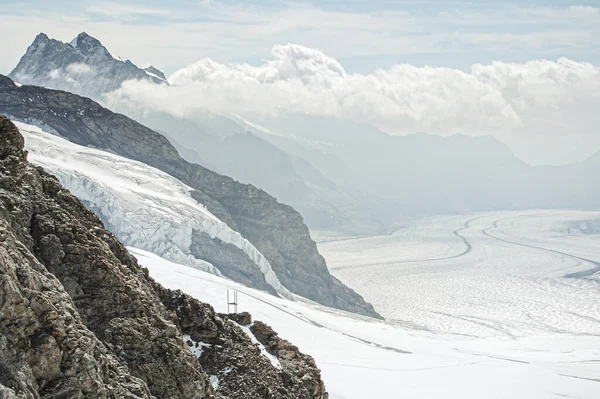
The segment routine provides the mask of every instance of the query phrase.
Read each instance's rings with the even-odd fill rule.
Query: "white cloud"
[[[60,69],[53,69],[48,73],[48,77],[51,79],[58,79],[60,76]]]
[[[168,9],[145,6],[138,6],[115,2],[104,2],[102,3],[98,3],[88,7],[86,10],[87,13],[103,15],[113,17],[148,16],[162,16],[171,14],[173,12]]]
[[[246,81],[254,81],[262,83],[273,83],[277,81],[287,81],[297,78],[305,84],[317,84],[322,83],[327,84],[328,80],[346,76],[346,72],[337,60],[327,56],[321,51],[294,44],[278,45],[273,47],[272,52],[273,59],[258,67],[245,64],[231,64],[225,65],[217,63],[210,59],[203,59],[174,73],[170,78],[173,83],[182,85],[189,83],[208,81],[218,81],[231,78]]]
[[[92,69],[89,65],[80,63],[72,63],[67,66],[66,69],[68,73],[77,74],[84,74],[91,73]]]
[[[58,79],[62,79],[70,83],[74,83],[76,80],[78,75],[94,73],[94,69],[88,65],[80,63],[73,63],[64,68],[57,68],[50,70],[47,75],[49,78],[54,80]],[[24,77],[17,78],[24,81],[28,80]]]
[[[535,146],[556,137],[557,143],[552,152],[559,162],[560,147],[573,146],[573,159],[582,157],[581,147],[590,151],[600,148],[600,134],[592,131],[600,124],[593,107],[597,107],[597,67],[584,63],[575,64],[595,73],[584,78],[577,66],[560,61],[539,61],[549,69],[536,67],[536,62],[518,63],[490,63],[494,58],[508,61],[566,57],[599,63],[600,8],[588,6],[552,7],[517,7],[499,2],[493,7],[473,7],[459,3],[446,7],[433,6],[421,13],[411,6],[365,11],[347,7],[334,9],[307,3],[290,2],[262,4],[220,2],[207,0],[165,7],[132,5],[125,2],[104,2],[80,12],[65,8],[60,15],[38,10],[3,15],[0,34],[13,39],[2,44],[3,56],[0,60],[0,69],[7,73],[13,68],[35,35],[41,30],[53,37],[67,41],[84,30],[98,38],[113,52],[124,55],[138,65],[154,65],[169,72],[202,58],[172,77],[187,84],[172,88],[162,88],[162,94],[143,84],[127,84],[122,96],[145,95],[148,107],[167,107],[174,114],[193,112],[196,107],[233,111],[254,116],[293,111],[345,117],[370,122],[395,134],[420,130],[443,134],[456,132],[496,134],[526,154],[544,153]],[[574,74],[573,81],[549,79],[550,73]],[[421,68],[409,65],[427,63],[461,68]],[[269,60],[257,66],[233,61],[265,59]],[[271,49],[273,43],[300,43],[306,47],[282,46]],[[571,138],[575,133],[580,137],[576,149]],[[468,67],[475,62],[482,62],[488,65]],[[357,70],[373,72],[366,74],[349,73]],[[318,47],[327,55],[309,50]]]
[[[121,89],[111,95],[111,101],[132,101],[146,108],[168,112],[182,117],[201,109],[221,113],[231,112],[257,119],[282,113],[302,113],[346,118],[360,122],[368,122],[394,134],[403,134],[422,131],[444,135],[457,133],[497,135],[507,141],[519,141],[521,136],[560,137],[568,140],[570,134],[584,135],[594,139],[598,136],[600,97],[600,67],[563,58],[556,61],[539,60],[522,63],[495,62],[489,65],[476,64],[467,72],[449,68],[417,67],[407,64],[401,64],[369,74],[350,74],[334,59],[317,50],[291,44],[273,47],[271,59],[257,66],[241,63],[222,64],[209,59],[203,59],[173,74],[169,79],[173,86],[163,87],[135,81],[126,82]]]
[[[593,59],[597,58],[597,38],[600,33],[600,13],[598,8],[586,6],[560,7],[481,7],[476,11],[471,7],[432,8],[427,12],[416,12],[413,8],[363,11],[355,10],[350,7],[334,10],[315,5],[285,2],[270,6],[242,3],[196,1],[185,6],[172,4],[168,7],[142,6],[124,2],[105,2],[93,5],[78,12],[64,8],[59,15],[46,10],[21,10],[20,14],[6,13],[0,26],[0,34],[14,39],[2,44],[3,56],[0,60],[0,69],[8,73],[40,30],[66,42],[83,30],[97,37],[115,53],[123,54],[137,64],[152,64],[171,71],[205,56],[224,61],[247,59],[255,60],[267,56],[274,42],[300,43],[308,47],[318,47],[333,57],[391,57],[395,60],[411,60],[413,55],[419,55],[420,63],[431,59],[435,64],[458,65],[461,59],[468,58],[468,62],[460,63],[461,68],[478,60],[487,61],[490,53],[499,58],[524,59],[543,56],[554,58],[565,56]],[[548,55],[543,52],[548,49],[556,51]]]
[[[589,6],[585,6],[577,5],[575,6],[570,6],[568,9],[569,16],[577,17],[581,18],[596,17],[600,17],[600,8]]]

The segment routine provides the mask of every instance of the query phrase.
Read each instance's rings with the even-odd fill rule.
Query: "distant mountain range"
[[[570,165],[533,167],[519,160],[506,145],[491,136],[474,137],[462,135],[444,137],[420,133],[406,136],[391,136],[371,126],[323,117],[312,117],[304,115],[288,115],[259,121],[263,127],[281,134],[261,136],[292,154],[304,157],[341,188],[349,190],[356,187],[374,199],[378,206],[374,209],[380,220],[396,221],[407,215],[421,216],[425,215],[462,213],[480,211],[543,208],[557,208],[600,209],[600,179],[596,178],[600,171],[600,153],[582,162]],[[321,153],[326,153],[330,156],[325,162]],[[342,175],[340,165],[344,165]]]
[[[578,164],[553,167],[533,167],[519,160],[506,145],[491,137],[474,137],[459,135],[448,137],[424,134],[392,136],[372,126],[344,120],[300,114],[283,115],[256,120],[242,115],[217,115],[203,111],[184,118],[140,108],[134,101],[109,103],[104,96],[128,79],[148,79],[155,84],[168,84],[158,69],[144,70],[130,63],[118,60],[94,38],[82,33],[70,45],[39,35],[10,75],[17,82],[67,90],[96,99],[115,111],[121,112],[165,135],[184,158],[263,189],[300,211],[309,227],[361,233],[388,230],[407,218],[438,214],[447,214],[479,211],[542,208],[600,209],[600,181],[597,177],[600,166],[600,154]],[[73,65],[86,65],[98,75],[91,81],[86,73],[72,74]],[[119,69],[103,65],[119,65]]]

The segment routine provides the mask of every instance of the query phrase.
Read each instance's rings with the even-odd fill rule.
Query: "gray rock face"
[[[151,398],[150,391],[142,379],[132,376],[127,366],[112,353],[84,324],[73,301],[61,284],[16,237],[3,214],[0,218],[0,283],[0,398],[36,398],[40,396],[73,398],[82,397],[98,397]]]
[[[19,120],[42,125],[78,144],[107,150],[125,157],[143,162],[170,174],[196,190],[192,195],[221,220],[248,239],[268,260],[281,283],[292,292],[328,306],[374,317],[379,317],[371,305],[365,302],[362,297],[329,274],[324,258],[320,255],[300,214],[291,207],[278,202],[267,193],[251,185],[245,185],[195,164],[184,161],[165,137],[122,115],[113,113],[91,100],[69,93],[30,86],[17,87],[10,79],[0,75],[0,111]]]
[[[68,44],[50,38],[41,32],[35,39],[10,76],[19,83],[44,86],[78,93],[89,97],[100,98],[102,94],[118,89],[124,81],[132,79],[146,79],[158,84],[168,84],[163,73],[153,67],[142,69],[136,66],[128,60],[124,61],[114,57],[98,40],[84,33],[80,34]]]
[[[172,292],[154,282],[114,236],[104,229],[98,217],[60,185],[56,178],[26,162],[22,137],[9,119],[0,116],[0,296],[0,396],[12,398],[220,398],[229,392],[227,387],[236,385],[240,398],[327,399],[319,371],[310,357],[300,354],[296,362],[278,369],[269,365],[241,329],[217,315],[211,307],[179,292]],[[191,352],[183,334],[212,345],[209,355],[196,356]],[[213,388],[206,373],[218,373],[225,364],[235,372],[219,374],[223,388]]]
[[[301,374],[305,368],[310,369],[316,367],[312,358],[306,356],[301,353],[296,346],[292,345],[290,342],[279,337],[277,333],[269,326],[264,323],[258,321],[250,325],[250,331],[265,348],[270,353],[278,358],[281,364],[292,370],[295,375]],[[324,396],[325,388],[322,384],[315,384],[311,382],[311,379],[305,378],[306,388],[316,397]]]
[[[192,234],[192,239],[190,247],[191,253],[197,258],[209,262],[216,267],[227,277],[233,280],[241,283],[247,286],[257,288],[268,292],[277,296],[277,292],[265,280],[264,275],[257,271],[258,267],[252,259],[238,247],[220,240],[216,237],[213,238],[204,231],[194,230]]]

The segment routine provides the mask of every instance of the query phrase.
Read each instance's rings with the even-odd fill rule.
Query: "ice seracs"
[[[272,290],[284,296],[292,297],[291,293],[281,284],[267,260],[251,243],[216,217],[189,195],[192,189],[171,176],[147,165],[96,149],[83,147],[43,131],[38,127],[21,123],[16,123],[25,138],[30,162],[41,166],[58,177],[63,185],[100,215],[109,229],[128,245],[132,245],[155,253],[165,258],[218,275],[229,274],[202,259],[191,247],[196,233],[201,233],[215,242],[211,246],[225,259],[232,250],[238,260],[241,252],[249,261],[245,263],[255,270],[242,270],[241,273],[260,275]]]

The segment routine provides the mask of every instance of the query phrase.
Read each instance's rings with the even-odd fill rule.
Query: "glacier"
[[[438,333],[510,339],[560,332],[567,343],[575,334],[595,337],[600,342],[600,234],[587,234],[570,226],[588,226],[600,218],[600,212],[572,210],[530,210],[526,211],[500,211],[458,215],[436,216],[408,221],[400,229],[386,235],[347,238],[322,234],[316,238],[320,251],[326,259],[332,274],[364,296],[386,320]]]
[[[210,263],[195,257],[190,250],[193,231],[200,231],[209,235],[211,239],[217,239],[242,251],[258,267],[266,282],[279,294],[288,298],[295,298],[281,283],[262,253],[240,234],[232,229],[207,210],[205,206],[191,197],[191,188],[173,177],[148,165],[93,148],[80,146],[43,130],[38,126],[15,122],[25,139],[25,147],[29,154],[29,161],[56,176],[62,184],[101,216],[108,228],[126,244],[154,253],[166,259],[217,275],[223,275],[219,269]]]
[[[291,301],[251,289],[234,282],[187,267],[175,264],[143,250],[128,248],[143,266],[147,267],[151,276],[169,289],[180,289],[194,297],[211,304],[217,312],[226,312],[228,307],[222,296],[227,289],[239,290],[239,310],[250,312],[254,319],[266,322],[304,351],[312,355],[321,371],[331,399],[397,398],[526,399],[570,398],[597,399],[600,351],[598,347],[598,335],[553,331],[510,339],[490,334],[482,337],[444,332],[434,332],[395,321],[380,321],[302,301]],[[422,286],[418,295],[426,297],[432,293],[431,287]]]

